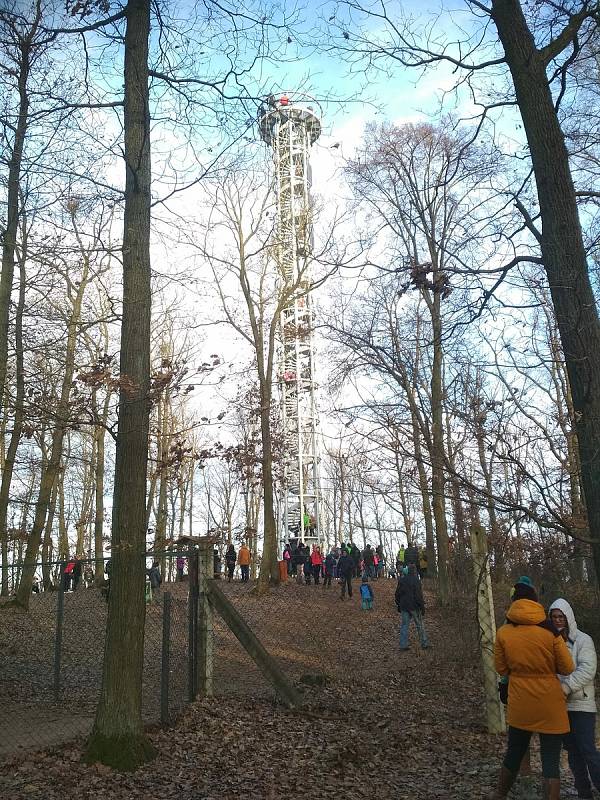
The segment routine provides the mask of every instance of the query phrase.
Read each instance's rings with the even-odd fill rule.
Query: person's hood
[[[513,602],[509,608],[506,617],[511,622],[520,625],[537,625],[546,619],[546,614],[542,605],[534,601],[527,599],[520,599]]]
[[[564,598],[559,598],[552,603],[549,608],[549,614],[554,609],[559,610],[564,614],[567,619],[569,630],[568,636],[571,641],[574,641],[577,635],[578,629],[573,610],[569,603]]]

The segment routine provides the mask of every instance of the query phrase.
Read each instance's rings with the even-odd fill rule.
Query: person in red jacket
[[[72,556],[68,561],[64,569],[63,578],[64,591],[67,592],[70,590],[73,577],[73,573],[76,563],[76,559]]]
[[[313,545],[310,559],[313,576],[315,585],[319,585],[319,581],[322,569],[323,561],[322,555],[320,549],[317,545]]]

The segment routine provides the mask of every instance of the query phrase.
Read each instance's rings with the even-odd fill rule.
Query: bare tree
[[[459,80],[468,85],[482,107],[479,128],[500,108],[516,104],[520,113],[530,153],[539,209],[527,209],[516,190],[516,203],[523,217],[523,224],[538,245],[553,304],[572,393],[580,453],[582,482],[593,539],[593,550],[597,573],[600,567],[600,468],[600,320],[589,276],[586,250],[578,210],[578,198],[559,112],[576,62],[594,52],[599,9],[593,0],[580,0],[566,5],[546,0],[529,7],[516,0],[466,0],[476,30],[469,39],[439,46],[436,27],[427,26],[425,36],[417,35],[410,23],[399,15],[391,14],[384,4],[373,7],[354,2],[343,4],[353,17],[335,20],[341,37],[335,43],[353,61],[367,58],[371,65],[388,69],[394,66],[421,68],[443,63],[462,73]],[[482,76],[498,74],[504,67],[512,82],[514,93],[489,100],[489,84]],[[518,264],[519,256],[503,266],[498,283]],[[371,36],[371,25],[374,19],[382,26],[385,35]],[[497,31],[497,42],[488,36],[490,22]],[[493,292],[487,292],[484,299],[488,302]],[[535,224],[539,214],[541,229]],[[587,185],[582,193],[590,196]]]

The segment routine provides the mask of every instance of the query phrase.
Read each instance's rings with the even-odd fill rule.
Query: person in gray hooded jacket
[[[594,643],[590,636],[578,629],[573,610],[568,602],[561,598],[551,604],[549,614],[550,620],[561,633],[567,644],[575,664],[575,670],[569,675],[559,677],[566,698],[570,724],[570,732],[564,737],[564,745],[567,750],[569,765],[575,780],[575,785],[579,798],[592,798],[592,784],[600,791],[600,754],[596,748],[595,737],[596,708],[594,682],[597,666],[597,658]]]

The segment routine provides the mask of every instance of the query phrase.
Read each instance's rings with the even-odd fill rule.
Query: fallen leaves
[[[270,686],[220,623],[216,627],[215,698],[201,700],[188,707],[173,729],[156,729],[149,734],[159,754],[156,760],[131,774],[120,775],[100,764],[83,765],[80,747],[53,748],[22,760],[14,759],[0,767],[0,798],[14,800],[221,800],[269,800],[305,794],[311,800],[343,797],[352,800],[375,796],[376,800],[462,800],[484,798],[493,784],[505,738],[488,736],[483,726],[484,712],[474,626],[467,610],[453,620],[451,612],[429,608],[426,623],[434,647],[422,652],[413,639],[410,652],[398,653],[397,616],[393,603],[394,582],[380,581],[376,585],[376,606],[374,612],[361,612],[358,599],[341,604],[334,589],[286,585],[265,599],[254,598],[239,583],[226,588],[261,640],[303,692],[307,708],[289,711],[277,704]],[[448,632],[461,630],[460,639]]]

